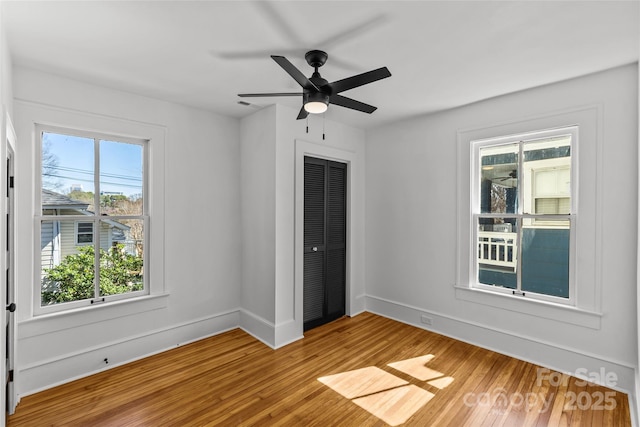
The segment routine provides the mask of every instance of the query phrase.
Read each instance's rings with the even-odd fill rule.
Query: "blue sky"
[[[43,137],[43,152],[53,155],[57,163],[47,171],[53,176],[43,176],[43,187],[65,194],[69,192],[72,185],[81,185],[83,191],[96,192],[96,186],[94,180],[94,139],[44,132]],[[143,160],[143,149],[141,145],[111,141],[100,140],[100,191],[115,192],[120,192],[128,196],[142,194]],[[57,185],[52,188],[52,182]]]

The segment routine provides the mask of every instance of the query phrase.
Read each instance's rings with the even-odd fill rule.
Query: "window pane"
[[[525,142],[523,147],[524,153],[523,173],[524,187],[524,212],[534,214],[570,214],[571,200],[571,146],[571,136],[563,136]]]
[[[498,146],[480,148],[481,176],[480,187],[480,213],[517,213],[518,185],[518,173],[517,169],[518,165],[519,144],[511,144]]]
[[[87,222],[81,223],[83,222],[79,223],[78,224],[78,232],[81,233],[93,233],[93,223],[91,222]]]
[[[515,289],[517,285],[517,224],[515,218],[478,218],[478,276],[479,283]]]
[[[75,232],[76,222],[72,220],[54,221],[41,221],[41,305],[43,306],[92,298],[94,297],[94,250],[92,245],[76,246],[75,241]]]
[[[76,225],[77,229],[76,241],[76,245],[89,244],[93,242],[93,222],[78,222]]]
[[[83,234],[79,233],[77,237],[77,244],[83,244],[92,243],[93,241],[93,235],[91,234]]]
[[[100,283],[100,296],[114,295],[143,290],[143,255],[144,251],[143,240],[143,220],[126,220],[116,221],[101,221]]]
[[[143,201],[143,145],[110,141],[100,141],[100,192],[101,214],[112,215],[143,215],[142,205]]]
[[[522,290],[526,292],[532,292],[566,298],[569,298],[569,264],[570,220],[556,220],[553,227],[543,227],[539,226],[525,227],[522,231]]]
[[[41,171],[42,193],[42,208],[43,214],[73,214],[80,210],[91,210],[93,202],[94,182],[94,143],[93,139],[47,132],[42,133],[42,160]]]

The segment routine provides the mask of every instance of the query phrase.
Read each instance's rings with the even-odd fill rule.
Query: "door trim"
[[[6,364],[7,339],[5,326],[9,312],[3,309],[0,318],[2,326],[0,337],[2,344],[2,349],[0,353],[3,368],[0,377],[2,385],[2,390],[0,397],[8,413],[13,414],[18,403],[15,384],[16,380],[15,359],[17,338],[16,313],[13,313],[8,326],[12,333],[12,342],[8,345],[10,353],[9,365]],[[5,244],[3,238],[3,254],[0,268],[4,279],[6,269],[10,269],[11,275],[12,288],[10,292],[14,302],[16,298],[15,278],[16,274],[16,252],[15,247],[16,199],[15,188],[10,189],[12,197],[10,206],[5,193],[8,186],[6,181],[7,171],[2,172],[2,205],[0,212],[4,222],[3,231],[7,233],[6,227],[11,226],[9,246],[9,260],[5,255]],[[0,153],[4,165],[11,155],[12,171],[12,176],[15,176],[16,164],[15,148],[16,144],[16,135],[9,115],[4,112],[0,136],[2,140]],[[0,292],[0,300],[7,301],[7,285],[3,282]],[[12,380],[9,384],[9,392],[7,396],[5,385],[10,371],[14,372]],[[7,224],[4,218],[10,212],[11,224]],[[2,411],[2,417],[6,418],[5,411]],[[3,424],[7,424],[5,418]]]
[[[294,320],[297,332],[303,336],[303,285],[304,221],[304,157],[306,156],[329,160],[347,164],[347,188],[346,203],[347,217],[345,293],[345,315],[352,316],[364,311],[364,293],[363,284],[355,280],[354,255],[354,243],[361,240],[357,230],[351,225],[363,222],[355,217],[356,212],[354,200],[354,196],[364,192],[364,188],[356,188],[358,174],[363,163],[355,152],[322,144],[296,139],[295,144],[295,220],[294,269]],[[355,286],[363,287],[359,292],[355,291]],[[358,246],[361,251],[365,249]],[[363,265],[359,268],[364,269]]]

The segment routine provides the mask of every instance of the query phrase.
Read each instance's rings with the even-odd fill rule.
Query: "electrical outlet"
[[[432,318],[425,315],[421,315],[421,322],[424,324],[431,325],[432,323]]]

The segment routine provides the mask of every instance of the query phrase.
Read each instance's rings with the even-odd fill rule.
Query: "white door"
[[[5,389],[5,422],[8,414],[13,413],[15,407],[13,374],[14,370],[15,342],[15,311],[16,307],[15,303],[14,256],[14,225],[15,221],[14,210],[14,179],[13,168],[14,154],[9,144],[7,144],[6,173],[6,186],[4,199],[6,216],[6,225],[4,259],[3,265],[6,267],[5,276],[6,313],[4,329],[6,353],[4,367]]]

